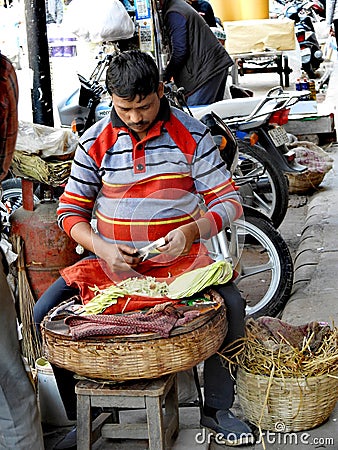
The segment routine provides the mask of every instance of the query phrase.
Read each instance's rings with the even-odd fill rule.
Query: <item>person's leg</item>
[[[205,401],[208,406],[217,409],[228,409],[232,406],[234,398],[234,381],[230,374],[229,367],[225,359],[216,354],[208,358],[204,363],[204,387]],[[234,283],[227,283],[229,284],[212,287],[223,297],[227,312],[228,329],[227,334],[223,343],[222,349],[236,340],[244,336],[245,302]]]
[[[40,325],[42,321],[52,308],[78,294],[79,294],[79,290],[77,288],[69,287],[63,278],[59,277],[43,294],[34,306],[34,318],[40,338],[41,338]],[[69,420],[76,420],[76,404],[75,385],[76,383],[72,372],[61,368],[59,368],[52,364],[53,370],[60,394],[62,400]]]
[[[234,399],[234,381],[230,373],[228,364],[225,359],[216,354],[208,358],[204,363],[204,390],[205,402],[201,418],[201,425],[210,429],[213,433],[217,434],[219,441],[227,445],[235,446],[254,443],[254,437],[251,429],[247,424],[234,416],[230,409],[232,407]],[[212,286],[223,298],[225,303],[227,313],[228,329],[226,337],[221,348],[225,348],[232,343],[244,335],[245,302],[234,283],[229,283],[226,285]]]
[[[213,77],[209,80],[191,95],[187,98],[187,102],[188,106],[207,105],[214,103],[214,102],[222,100],[224,96],[224,92],[227,78],[227,71],[220,74]]]
[[[65,280],[61,277],[59,277],[42,295],[35,304],[33,312],[34,316],[34,321],[36,325],[37,329],[38,335],[41,339],[40,325],[44,318],[49,312],[53,308],[63,302],[69,299],[73,296],[79,294],[79,290],[76,288],[67,286]]]
[[[16,313],[12,295],[9,288],[3,267],[2,258],[2,254],[0,253],[0,332],[0,448],[23,450],[31,449],[42,450],[44,447],[42,430],[36,395],[35,391],[25,369],[22,358],[18,339]]]

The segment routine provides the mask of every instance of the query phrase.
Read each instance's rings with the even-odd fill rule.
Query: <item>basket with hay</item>
[[[240,344],[237,352],[232,349],[234,354],[229,361],[237,366],[237,390],[240,403],[246,418],[260,429],[286,432],[307,430],[316,427],[325,421],[331,414],[338,398],[338,330],[335,326],[331,327],[327,324],[312,322],[306,325],[294,326],[275,318],[267,317],[262,317],[256,320],[249,318],[246,324],[246,334],[244,340]],[[224,351],[224,358],[229,359]]]
[[[289,187],[289,194],[305,194],[309,191],[316,190],[326,175],[333,167],[333,160],[331,156],[320,147],[311,142],[303,141],[297,141],[289,145],[289,148],[294,150],[296,155],[296,160],[298,163],[307,167],[307,171],[301,172],[287,173],[286,175],[288,179]]]

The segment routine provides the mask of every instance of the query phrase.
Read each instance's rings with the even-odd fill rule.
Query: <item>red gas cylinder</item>
[[[76,244],[58,227],[56,217],[57,201],[53,200],[49,201],[43,201],[34,206],[29,194],[28,201],[25,202],[25,193],[23,184],[23,196],[24,198],[23,207],[18,208],[11,216],[11,234],[21,236],[24,242],[24,252],[26,271],[32,292],[36,300],[40,297],[43,293],[60,275],[59,270],[72,264],[79,260],[80,256],[75,252]]]

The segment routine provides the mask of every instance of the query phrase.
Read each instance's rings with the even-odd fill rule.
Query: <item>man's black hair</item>
[[[132,50],[118,53],[114,56],[107,70],[106,77],[106,86],[110,95],[114,94],[122,98],[133,101],[137,95],[142,99],[152,93],[157,92],[159,84],[159,72],[156,64],[154,60],[149,54],[136,50]]]

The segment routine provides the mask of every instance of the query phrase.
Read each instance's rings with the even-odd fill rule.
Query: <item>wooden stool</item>
[[[77,395],[77,449],[82,450],[90,450],[92,445],[99,437],[121,439],[149,439],[149,450],[160,450],[169,448],[178,434],[179,425],[177,391],[177,378],[175,373],[157,379],[149,380],[142,380],[135,382],[127,382],[119,384],[113,384],[88,381],[79,381],[74,389]],[[118,409],[143,409],[146,408],[147,423],[119,424]],[[92,407],[115,408],[114,412],[103,413],[92,422],[91,417]],[[117,411],[117,417],[113,417],[113,423],[105,423],[114,416]],[[163,414],[163,403],[165,408],[165,414]]]

